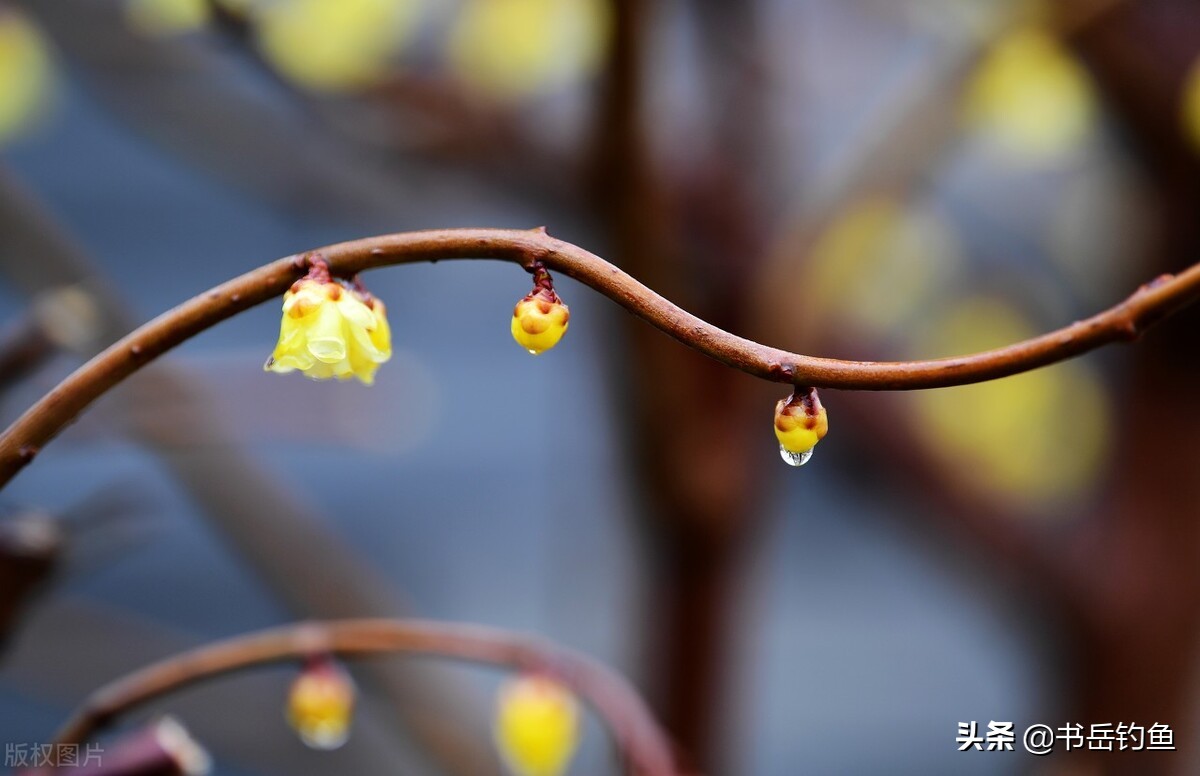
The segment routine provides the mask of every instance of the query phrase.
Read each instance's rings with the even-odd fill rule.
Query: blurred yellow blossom
[[[917,412],[916,430],[944,464],[969,486],[1023,508],[1051,507],[1081,494],[1093,483],[1108,450],[1110,431],[1109,409],[1102,385],[1084,362],[1074,361],[999,380],[933,391],[917,391],[905,395]],[[923,353],[955,355],[1023,340],[1037,333],[1034,326],[1006,302],[979,296],[960,300],[940,310],[931,310],[928,331],[915,346]]]
[[[0,144],[9,141],[30,127],[47,105],[53,81],[52,62],[45,39],[35,26],[21,13],[6,6],[0,6]]]
[[[322,657],[310,661],[294,681],[291,687],[286,708],[287,720],[306,745],[316,749],[336,749],[348,740],[356,696],[354,684],[350,677],[332,658]]]
[[[256,15],[256,24],[260,48],[264,56],[284,76],[307,88],[326,91],[352,90],[370,85],[386,74],[390,59],[414,32],[420,9],[418,0],[279,0],[265,5]]]
[[[913,206],[886,196],[870,196],[849,205],[817,239],[810,253],[810,262],[795,287],[804,295],[804,304],[789,315],[804,316],[796,325],[851,328],[855,335],[886,338],[924,316],[929,300],[961,276],[963,262],[961,242],[952,225],[931,207]]]
[[[1098,111],[1094,86],[1085,68],[1051,33],[1029,25],[1007,33],[994,43],[969,83],[964,108],[965,121],[996,139],[1004,150],[1018,158],[1033,162],[1047,161],[1062,156],[1082,143],[1089,133]]]
[[[466,0],[456,21],[449,40],[449,52],[452,65],[462,78],[484,92],[503,98],[518,97],[562,86],[595,72],[602,60],[610,29],[610,0]]]
[[[202,29],[210,22],[211,10],[208,0],[126,0],[125,5],[126,17],[133,28],[146,35],[159,37],[177,35]]]
[[[1200,152],[1200,57],[1192,65],[1186,78],[1182,95],[1181,108],[1183,127],[1188,139],[1196,150]]]
[[[280,373],[297,370],[314,379],[357,377],[363,384],[371,385],[378,366],[391,358],[391,339],[384,303],[359,289],[350,289],[329,278],[327,269],[323,273],[318,263],[309,276],[296,282],[285,295],[279,340],[264,369]]]
[[[579,732],[579,713],[577,703],[569,690],[558,682],[548,677],[530,674],[517,677],[501,688],[498,698],[495,726],[496,742],[510,769],[518,776],[558,776],[565,772],[578,744]]]

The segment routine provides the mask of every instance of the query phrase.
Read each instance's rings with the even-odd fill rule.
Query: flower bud
[[[349,288],[331,278],[326,263],[315,258],[308,276],[296,282],[285,295],[279,340],[272,355],[264,366],[264,370],[286,373],[297,370],[314,379],[357,377],[364,384],[371,385],[379,365],[391,358],[391,336],[383,303],[369,294],[360,284]]]
[[[789,465],[800,466],[808,461],[816,444],[826,435],[828,428],[827,414],[819,399],[816,389],[796,387],[788,398],[778,402],[775,409],[774,424],[775,433],[779,442],[781,456]]]
[[[516,304],[511,324],[511,331],[515,341],[533,355],[537,355],[555,346],[568,329],[569,309],[560,299],[554,289],[549,273],[539,265],[534,271],[534,289]]]
[[[344,669],[327,656],[311,658],[291,685],[286,712],[287,720],[305,744],[313,749],[332,750],[341,746],[348,740],[356,696],[354,683]]]
[[[556,680],[543,675],[527,674],[511,680],[499,691],[495,723],[495,740],[511,771],[518,776],[559,776],[565,772],[578,744],[579,730],[578,704],[570,691]]]

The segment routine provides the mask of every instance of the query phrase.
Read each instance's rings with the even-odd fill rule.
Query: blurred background
[[[370,272],[369,288],[388,303],[397,354],[370,388],[262,374],[279,326],[274,303],[219,325],[119,386],[49,448],[0,498],[0,743],[43,743],[86,693],[135,667],[203,642],[301,618],[409,614],[528,630],[593,655],[632,677],[672,733],[690,767],[711,774],[1200,773],[1200,373],[1200,314],[1185,311],[1132,345],[987,385],[903,394],[823,392],[833,431],[802,470],[780,462],[769,418],[785,392],[699,357],[567,278],[557,285],[573,316],[566,341],[535,360],[512,343],[507,320],[529,277],[506,263],[453,262]],[[946,356],[1015,341],[1104,309],[1152,278],[1196,261],[1200,196],[1200,9],[1185,0],[742,0],[0,0],[0,411],[7,423],[78,364],[133,326],[225,279],[283,255],[367,234],[450,226],[537,227],[596,251],[696,314],[739,335],[811,354],[875,360]],[[335,752],[308,752],[282,718],[290,668],[258,672],[197,686],[162,703],[213,755],[216,774],[501,774],[487,731],[497,673],[411,659],[355,665],[364,700],[349,744]],[[1111,755],[956,752],[959,721],[1171,724],[1179,752]],[[622,772],[592,719],[572,774]]]

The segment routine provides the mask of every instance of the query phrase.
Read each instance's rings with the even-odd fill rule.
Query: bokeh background
[[[372,389],[262,373],[279,325],[274,303],[220,325],[119,386],[3,492],[0,536],[0,743],[41,743],[90,690],[147,662],[209,640],[308,617],[414,614],[528,630],[590,653],[629,675],[650,700],[695,769],[714,774],[1194,773],[1200,771],[1200,452],[1198,315],[1184,312],[1134,344],[984,386],[902,394],[822,393],[833,426],[810,464],[795,470],[779,461],[769,421],[784,392],[702,359],[566,278],[557,285],[573,316],[561,346],[533,360],[507,334],[512,304],[529,289],[525,273],[496,262],[453,262],[373,271],[366,281],[388,305],[397,351]],[[1183,0],[1065,0],[1055,3],[936,0],[6,0],[0,3],[0,408],[6,421],[122,331],[223,280],[282,255],[366,234],[449,226],[537,227],[597,251],[693,312],[736,333],[812,354],[876,360],[951,355],[1014,341],[1088,315],[1197,258],[1200,10]],[[350,743],[334,753],[306,751],[282,718],[289,668],[259,672],[194,688],[163,703],[213,755],[215,774],[421,773],[500,774],[487,731],[498,673],[423,661],[376,661],[355,669],[365,698]],[[959,721],[1171,723],[1179,752],[1106,757],[956,752]],[[594,719],[572,773],[621,772]]]

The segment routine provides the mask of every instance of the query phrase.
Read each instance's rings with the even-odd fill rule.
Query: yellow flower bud
[[[774,420],[775,433],[779,442],[781,456],[789,465],[798,466],[807,463],[815,446],[828,432],[827,414],[815,389],[797,387],[787,399],[781,400],[776,405]]]
[[[356,696],[354,683],[346,672],[328,657],[311,659],[291,686],[286,712],[287,720],[305,744],[313,749],[332,750],[341,746],[348,740]]]
[[[534,273],[535,288],[515,305],[511,326],[511,331],[515,341],[533,355],[537,355],[555,346],[567,331],[569,319],[569,308],[562,303],[554,289],[549,274],[539,266]]]
[[[324,263],[317,261],[307,277],[297,281],[285,295],[279,341],[263,369],[280,373],[298,370],[313,379],[357,377],[363,384],[372,385],[377,367],[391,358],[391,338],[384,304],[361,288],[351,289],[331,279]]]
[[[578,744],[579,730],[578,704],[569,690],[558,682],[546,676],[529,674],[513,679],[499,691],[494,739],[511,771],[518,776],[558,776],[565,772]]]

